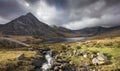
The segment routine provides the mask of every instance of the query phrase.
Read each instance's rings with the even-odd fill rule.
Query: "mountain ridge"
[[[57,31],[56,33],[55,30],[46,24],[40,21],[31,13],[26,13],[28,14],[19,17],[13,20],[6,24],[0,26],[0,30],[2,34],[9,35],[28,35],[35,36],[50,37],[58,37],[59,36]]]
[[[106,34],[107,35],[106,33],[110,34],[109,33],[109,32],[113,32],[114,33],[116,31],[120,30],[120,24],[119,26],[107,27],[103,27],[99,26],[95,27],[86,28],[78,30],[74,30],[74,32],[83,34],[87,34],[89,36],[94,36],[102,34]],[[119,33],[119,32],[118,31],[118,33]]]
[[[102,34],[106,33],[104,34],[106,34],[110,32],[112,33],[113,31],[113,33],[117,31],[117,29],[119,34],[120,26],[119,24],[119,26],[109,27],[106,28],[106,27],[97,26],[95,27],[86,28],[78,30],[72,30],[62,27],[55,26],[51,27],[48,25],[38,20],[33,14],[29,12],[30,13],[28,13],[25,15],[23,15],[5,24],[1,24],[0,27],[0,34],[7,35],[14,35],[25,36],[29,36],[44,37],[50,38],[53,37],[51,38],[62,37],[77,37],[84,36],[82,37],[89,36],[94,36]]]

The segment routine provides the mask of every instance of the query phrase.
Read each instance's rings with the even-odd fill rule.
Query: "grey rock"
[[[63,63],[66,62],[61,59],[57,59],[56,61],[60,63]]]
[[[77,50],[73,50],[73,54],[76,54],[77,52]]]
[[[31,61],[35,67],[36,66],[40,67],[47,61],[43,58],[38,59],[32,58]]]
[[[97,58],[102,61],[107,60],[107,57],[101,53],[97,53],[98,57],[97,55]]]
[[[60,66],[61,64],[62,63],[54,62],[54,64],[52,65],[56,66]]]
[[[59,71],[60,67],[59,66],[55,66],[57,67],[54,67],[54,71]]]
[[[97,64],[103,64],[107,61],[107,57],[100,53],[97,53],[97,57],[96,57],[92,59],[92,63],[96,65]]]

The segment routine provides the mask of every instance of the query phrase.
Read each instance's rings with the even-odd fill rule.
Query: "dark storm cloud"
[[[31,12],[40,20],[50,25],[54,25],[63,26],[72,29],[79,29],[87,27],[100,26],[113,26],[120,25],[120,0],[0,0],[0,22],[3,23],[7,22],[13,19],[30,11]]]
[[[70,6],[73,6],[75,8],[79,8],[87,6],[91,4],[92,4],[98,0],[69,0]]]
[[[61,8],[66,8],[67,6],[67,4],[69,0],[46,0],[47,3],[52,6],[56,6],[58,9],[58,7]]]
[[[0,15],[4,17],[8,17],[7,16],[15,12],[18,12],[21,10],[19,6],[16,2],[17,1],[11,0],[9,3],[9,0],[1,0],[0,3]],[[14,11],[14,12],[13,12],[13,11]]]
[[[115,4],[119,4],[120,2],[120,0],[105,0],[108,6],[111,6]]]
[[[66,24],[62,25],[68,27],[66,28],[75,29],[79,29],[87,27],[100,26],[113,26],[120,25],[120,8],[119,10],[120,6],[120,0],[70,0],[69,3],[69,7],[70,15],[68,24]]]
[[[27,2],[33,4],[41,0],[24,0]]]
[[[21,15],[21,14],[25,13],[25,9],[20,6],[22,5],[19,4],[17,0],[0,0],[0,17],[4,19],[4,20],[8,20],[7,21],[5,22],[1,22],[4,23],[8,22],[9,19],[10,21],[11,20]],[[1,21],[1,20],[0,19],[0,21]]]

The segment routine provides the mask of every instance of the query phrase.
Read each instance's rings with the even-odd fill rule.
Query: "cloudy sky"
[[[24,15],[29,12],[33,13],[40,21],[44,22],[49,25],[52,25],[63,26],[67,28],[75,30],[77,29],[81,29],[87,27],[101,26],[108,27],[113,26],[120,25],[120,0],[0,0],[0,24],[4,24],[22,15]]]

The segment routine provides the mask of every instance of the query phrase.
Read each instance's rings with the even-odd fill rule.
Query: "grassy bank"
[[[88,63],[86,64],[90,65],[91,68],[99,68],[103,70],[103,71],[108,70],[108,71],[113,70],[115,70],[120,69],[120,37],[116,37],[114,38],[98,39],[83,41],[83,42],[81,41],[72,43],[56,44],[50,46],[53,50],[58,51],[58,55],[57,56],[58,58],[61,57],[67,61],[70,61],[70,63],[76,66],[81,67],[84,63]],[[96,66],[92,64],[92,60],[89,55],[87,58],[83,58],[85,57],[78,55],[80,54],[73,54],[73,51],[76,50],[78,51],[78,53],[84,52],[88,52],[90,54],[99,52],[105,55],[105,57],[106,55],[108,59],[108,63],[107,63],[100,65]]]
[[[19,49],[17,49],[3,48],[3,46],[0,50],[0,71],[29,71],[33,69],[34,67],[31,62],[30,59],[30,58],[34,56],[32,51],[26,51]],[[25,55],[25,59],[23,60],[17,60],[18,55],[22,54],[23,52]]]
[[[106,71],[106,70],[110,71],[112,70],[116,70],[120,69],[120,37],[116,37],[114,38],[97,39],[92,39],[85,41],[81,41],[70,43],[63,43],[47,44],[42,44],[44,43],[36,44],[32,44],[30,45],[34,48],[44,48],[48,47],[52,49],[56,55],[55,58],[58,59],[56,58],[61,58],[66,61],[67,61],[71,64],[75,66],[80,68],[81,67],[86,63],[88,64],[90,68],[99,68],[103,70],[101,71]],[[14,48],[16,49],[10,48],[6,48],[1,46],[0,51],[0,68],[4,70],[2,71],[6,71],[6,69],[11,69],[11,71],[17,71],[15,70],[20,71],[20,70],[23,71],[31,71],[29,70],[35,67],[31,64],[30,59],[32,57],[34,57],[34,51],[29,51],[21,50],[24,48]],[[88,55],[88,57],[86,58],[80,55],[81,52],[89,52],[87,53],[91,54],[99,52],[105,55],[106,56],[107,56],[108,63],[107,63],[100,65],[94,65],[91,60],[93,59]],[[23,60],[16,60],[16,57],[20,54],[23,53],[25,54],[25,59]],[[73,52],[75,49],[77,52],[75,55]]]

